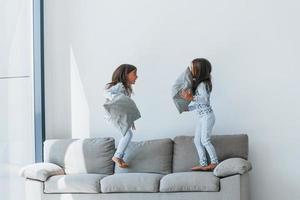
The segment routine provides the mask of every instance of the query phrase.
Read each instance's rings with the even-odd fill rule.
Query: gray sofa
[[[115,166],[111,160],[115,150],[114,138],[73,139],[59,140],[47,140],[44,144],[44,163],[36,163],[25,167],[20,171],[20,175],[26,178],[26,200],[107,200],[148,199],[173,200],[177,199],[184,200],[248,200],[248,181],[251,165],[248,160],[248,135],[217,135],[212,138],[220,163],[213,172],[193,172],[189,169],[197,163],[198,157],[193,142],[193,136],[179,136],[172,139],[162,139],[137,142],[132,142],[128,148],[124,159],[129,163],[130,168],[122,169]]]

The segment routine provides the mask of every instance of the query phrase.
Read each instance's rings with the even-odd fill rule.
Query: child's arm
[[[188,110],[186,111],[191,111],[195,110],[197,106],[195,105],[200,104],[205,104],[209,103],[209,95],[206,89],[205,83],[204,85],[203,83],[198,86],[196,94],[195,93],[194,97],[191,91],[192,90],[182,90],[180,94],[182,98],[188,101],[192,101],[193,103],[188,106]]]
[[[192,94],[191,90],[187,89],[189,90],[182,90],[180,93],[180,94],[182,98],[188,101],[193,101],[194,98]],[[196,109],[195,105],[193,103],[192,105],[188,105],[188,107],[186,111],[185,109],[186,113],[188,111],[192,111]]]

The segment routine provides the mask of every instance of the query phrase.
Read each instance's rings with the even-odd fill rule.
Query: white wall
[[[300,165],[299,154],[300,124],[299,126],[300,110],[299,106],[300,94],[298,86],[300,80],[299,76],[300,28],[298,24],[300,3],[291,0],[285,1],[247,1],[243,0],[235,1],[170,1],[121,1],[47,0],[45,4],[45,53],[46,75],[46,123],[47,138],[94,137],[112,136],[118,140],[120,135],[113,127],[104,121],[102,105],[104,101],[102,94],[103,87],[110,79],[113,71],[120,63],[131,63],[138,67],[138,79],[134,90],[136,94],[134,98],[141,111],[142,117],[136,124],[137,128],[134,140],[170,137],[183,134],[193,135],[195,121],[192,113],[178,115],[170,97],[170,88],[177,75],[182,72],[192,59],[198,57],[207,57],[212,63],[213,67],[214,87],[211,101],[217,118],[214,134],[224,134],[247,133],[250,139],[250,159],[254,168],[251,174],[251,200],[277,200],[286,199],[293,200],[300,199],[298,190],[300,174],[296,167]]]
[[[25,194],[25,179],[21,178],[18,174],[19,169],[25,165],[34,162],[34,135],[33,112],[33,51],[32,0],[0,0],[0,92],[0,200],[19,200],[24,198]]]

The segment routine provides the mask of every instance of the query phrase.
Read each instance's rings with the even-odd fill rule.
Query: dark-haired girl
[[[215,121],[215,116],[212,108],[210,104],[210,94],[212,90],[211,71],[211,66],[210,62],[206,59],[202,58],[197,58],[192,61],[190,69],[193,77],[192,88],[191,90],[185,90],[180,93],[183,98],[192,102],[189,106],[189,111],[195,110],[197,114],[197,123],[195,132],[194,143],[196,147],[198,153],[199,159],[199,165],[193,167],[192,170],[196,171],[200,170],[207,171],[213,170],[218,164],[218,160],[215,149],[211,142],[211,137],[212,131]],[[210,165],[208,163],[205,150],[208,152],[210,159]]]
[[[132,88],[132,84],[135,84],[135,82],[137,78],[137,69],[135,66],[128,64],[122,64],[114,71],[112,77],[112,81],[106,85],[104,96],[107,99],[111,101],[113,98],[121,94],[123,94],[129,97],[131,97],[132,92],[133,92]],[[119,142],[117,149],[112,159],[119,167],[123,168],[127,168],[128,164],[123,160],[123,158],[125,151],[133,136],[132,129],[135,129],[134,125],[132,125],[132,128],[128,129],[128,130],[125,135],[122,135],[122,137]]]

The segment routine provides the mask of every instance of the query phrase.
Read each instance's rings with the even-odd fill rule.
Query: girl
[[[198,154],[200,161],[200,165],[192,167],[192,170],[195,171],[203,170],[204,171],[211,171],[216,167],[218,163],[218,159],[214,148],[211,142],[211,135],[212,131],[215,121],[215,116],[211,106],[210,105],[210,94],[212,90],[211,74],[211,65],[209,61],[203,58],[197,58],[192,61],[190,69],[193,77],[192,86],[192,90],[183,90],[181,93],[182,98],[193,102],[189,106],[188,111],[196,110],[197,114],[197,124],[195,134],[194,141]],[[211,162],[208,166],[205,150],[207,151],[210,157]]]
[[[129,97],[131,97],[132,92],[133,94],[132,88],[132,84],[135,84],[136,79],[138,78],[137,75],[137,69],[135,66],[128,64],[122,64],[114,71],[112,77],[112,81],[106,85],[106,89],[105,90],[104,95],[106,99],[111,100],[115,97],[121,94],[123,94]],[[130,128],[123,137],[120,139],[116,152],[112,158],[112,159],[119,167],[123,168],[127,168],[129,166],[128,165],[123,159],[124,154],[126,149],[132,138],[133,133],[131,129]],[[135,131],[134,123],[131,128]]]

